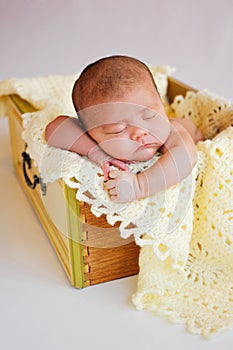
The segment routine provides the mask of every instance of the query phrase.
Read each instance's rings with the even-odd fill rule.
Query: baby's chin
[[[140,161],[147,161],[154,157],[154,155],[155,155],[157,151],[157,147],[155,148],[156,147],[152,147],[150,148],[143,148],[135,152],[135,160]]]
[[[149,160],[152,158],[153,158],[157,151],[157,148],[156,150],[152,149],[146,149],[135,152],[129,157],[126,158],[122,157],[117,158],[129,164],[131,163],[144,162]]]
[[[136,162],[144,162],[149,160],[153,158],[155,154],[156,153],[153,154],[140,156],[136,158],[138,159],[135,159]]]

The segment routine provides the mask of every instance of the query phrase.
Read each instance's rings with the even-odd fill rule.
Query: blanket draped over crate
[[[24,131],[22,136],[28,146],[28,152],[35,161],[41,175],[45,182],[53,182],[61,177],[68,186],[77,188],[77,200],[89,202],[92,212],[98,217],[104,213],[109,224],[120,222],[120,235],[125,238],[134,235],[135,240],[141,247],[139,262],[140,267],[137,290],[133,296],[133,302],[138,309],[148,309],[159,315],[167,316],[171,321],[185,323],[190,332],[201,334],[208,337],[229,327],[233,321],[233,126],[233,104],[206,91],[188,92],[185,97],[177,96],[170,107],[166,99],[167,77],[170,73],[169,67],[160,67],[151,70],[170,117],[191,118],[204,135],[205,141],[197,143],[198,162],[189,176],[178,184],[151,197],[126,204],[111,203],[103,186],[103,175],[101,169],[87,159],[71,152],[47,146],[43,137],[46,124],[60,114],[76,116],[71,99],[71,89],[78,75],[66,76],[52,76],[40,78],[20,79],[10,79],[0,82],[0,115],[6,115],[4,105],[7,95],[15,94],[28,101],[35,107],[36,111],[22,115]],[[153,159],[148,162],[130,165],[132,171],[143,171],[159,158],[157,154]]]

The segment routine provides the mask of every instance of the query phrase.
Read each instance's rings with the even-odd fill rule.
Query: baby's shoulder
[[[170,123],[178,130],[182,130],[182,127],[186,132],[190,133],[189,134],[192,138],[194,142],[195,143],[196,143],[203,140],[204,139],[202,134],[198,128],[196,126],[193,121],[189,119],[177,118],[170,118]]]
[[[183,141],[189,133],[189,132],[187,129],[187,124],[185,128],[185,126],[181,119],[175,118],[169,118],[170,124],[171,126],[170,133],[165,143],[161,149],[162,152],[164,152],[182,143],[183,143]]]
[[[175,126],[181,126],[187,130],[188,132],[192,129],[196,129],[196,127],[192,120],[188,119],[178,118],[169,118],[171,124]]]

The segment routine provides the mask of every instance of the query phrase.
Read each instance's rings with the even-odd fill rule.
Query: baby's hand
[[[102,171],[103,169],[104,177],[105,181],[110,179],[109,175],[110,171],[110,165],[113,165],[119,168],[119,169],[128,171],[130,170],[126,163],[120,160],[114,158],[110,158],[109,156],[109,159],[105,161],[102,165]]]
[[[108,191],[111,200],[115,202],[130,202],[137,199],[138,198],[140,198],[140,189],[139,187],[137,175],[127,171],[120,172],[116,170],[114,170],[109,173],[111,179],[106,182],[105,185]]]
[[[129,170],[129,168],[126,164],[126,163],[120,160],[113,158],[106,153],[97,145],[94,146],[88,153],[88,158],[92,161],[99,165],[102,169],[104,174],[104,178],[105,180],[109,180],[110,165],[113,165],[117,167],[122,170]]]

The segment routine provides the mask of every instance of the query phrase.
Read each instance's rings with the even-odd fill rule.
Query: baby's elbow
[[[58,126],[66,119],[67,119],[67,117],[62,115],[57,117],[48,124],[47,125],[45,129],[44,136],[47,143],[52,146],[56,145],[55,143],[54,145],[55,137],[56,135],[58,130]]]

